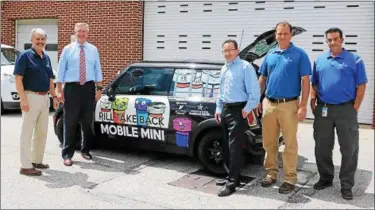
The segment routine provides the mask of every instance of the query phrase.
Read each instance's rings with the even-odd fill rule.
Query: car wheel
[[[257,144],[249,146],[247,150],[251,155],[256,156],[263,156],[265,153],[265,149],[264,151],[263,144],[261,143],[257,143]]]
[[[222,148],[221,144],[222,138],[221,132],[220,132],[214,131],[216,132],[209,132],[203,136],[203,137],[199,143],[198,148],[198,157],[200,161],[203,165],[206,170],[211,173],[217,175],[221,175],[226,174],[226,172],[223,166],[223,161]]]
[[[62,116],[61,115],[57,121],[56,126],[56,134],[61,145],[63,145],[64,137],[63,139],[64,125],[64,120]],[[78,125],[76,137],[76,145],[75,147],[78,151],[81,147],[82,138],[81,135],[81,127],[82,126]]]

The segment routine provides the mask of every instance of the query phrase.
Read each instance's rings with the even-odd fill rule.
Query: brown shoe
[[[21,168],[20,170],[20,174],[26,175],[29,176],[41,176],[42,174],[43,173],[39,170],[34,169],[36,168]]]
[[[48,169],[49,167],[49,165],[47,164],[37,163],[39,164],[35,163],[33,163],[31,164],[35,167],[34,168],[44,169]]]
[[[276,183],[277,180],[272,178],[270,175],[266,175],[261,182],[261,186],[264,187],[269,187],[273,185],[275,183]]]
[[[69,159],[65,159],[64,161],[64,165],[67,166],[72,166],[73,163],[71,159],[67,158]]]
[[[295,189],[295,185],[285,182],[280,186],[279,191],[279,193],[283,194],[287,194],[291,192]]]

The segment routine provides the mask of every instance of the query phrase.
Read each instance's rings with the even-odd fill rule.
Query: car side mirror
[[[115,87],[109,87],[109,88],[106,93],[108,97],[108,100],[112,102],[115,101],[116,97],[116,94]]]

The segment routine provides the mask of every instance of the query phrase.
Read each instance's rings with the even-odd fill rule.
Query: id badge
[[[328,107],[324,106],[322,109],[322,117],[327,117],[328,113]]]

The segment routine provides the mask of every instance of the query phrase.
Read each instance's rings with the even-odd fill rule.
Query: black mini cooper
[[[221,143],[223,132],[220,126],[216,123],[214,116],[219,89],[219,79],[221,67],[225,63],[187,60],[189,61],[175,61],[171,62],[145,61],[130,65],[115,78],[111,83],[106,86],[100,99],[95,106],[92,128],[96,143],[104,144],[121,143],[132,147],[197,157],[207,171],[216,174],[226,173],[223,166]],[[262,132],[260,118],[253,113],[248,116],[248,128],[244,135],[245,141],[243,147],[248,157],[257,158],[263,156],[265,152],[262,143]],[[252,64],[256,70],[260,69],[253,61],[266,55],[268,51],[276,45],[274,34],[276,30],[271,30],[262,34],[251,44],[241,51],[239,56]],[[63,105],[54,113],[54,120],[55,132],[60,142],[63,143]],[[302,33],[304,29],[297,27],[293,27],[293,36]],[[77,148],[80,144],[81,136],[80,127],[77,131]],[[279,142],[284,141],[281,136]]]

